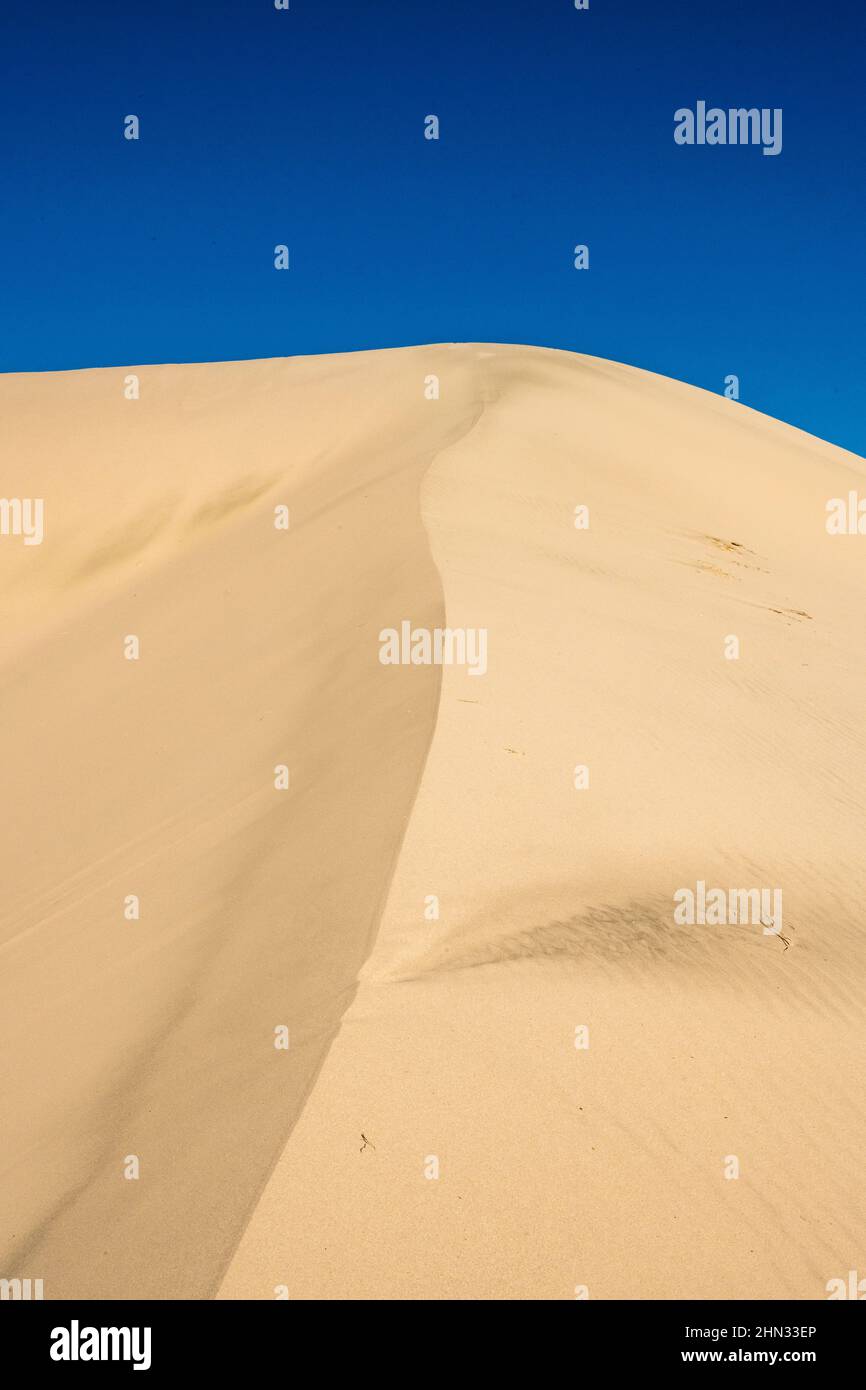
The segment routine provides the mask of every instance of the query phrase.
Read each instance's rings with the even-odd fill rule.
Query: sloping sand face
[[[141,399],[124,399],[125,370],[0,378],[4,491],[45,501],[43,544],[0,536],[2,763],[7,806],[0,933],[2,1277],[43,1278],[46,1297],[413,1298],[824,1297],[827,1281],[866,1267],[864,1206],[862,836],[864,771],[861,538],[826,535],[825,501],[864,487],[864,462],[726,400],[610,362],[526,347],[440,346],[324,358],[140,369]],[[783,891],[781,935],[754,923],[676,923],[674,894],[697,886]],[[415,628],[487,635],[486,661],[475,666],[380,663],[381,631]]]
[[[471,426],[477,414],[471,370],[459,370],[448,399],[424,410],[423,364],[415,354],[374,354],[344,358],[130,369],[140,377],[140,400],[124,398],[125,370],[0,378],[4,484],[9,494],[44,501],[44,540],[35,546],[10,533],[0,540],[3,645],[0,736],[6,818],[2,847],[0,1050],[3,1057],[0,1276],[43,1278],[46,1298],[203,1297],[213,1293],[266,1176],[280,1153],[352,994],[381,910],[432,732],[441,673],[437,667],[398,669],[382,680],[377,634],[397,605],[435,625],[444,615],[441,586],[419,513],[419,483],[433,453]],[[290,529],[277,529],[275,507],[290,507]]]
[[[825,502],[864,485],[864,462],[726,400],[616,364],[533,348],[451,348],[441,392],[474,356],[481,413],[473,429],[439,454],[423,479],[422,506],[452,628],[488,630],[488,673],[445,666],[436,729],[374,950],[312,1095],[258,1205],[221,1288],[221,1298],[364,1298],[826,1298],[828,1282],[866,1262],[866,1199],[859,1176],[866,1139],[863,1104],[864,981],[862,832],[866,749],[863,731],[862,539],[827,535]],[[753,921],[676,923],[676,892],[713,887],[783,891],[779,934]],[[575,507],[589,507],[589,529],[575,529]]]

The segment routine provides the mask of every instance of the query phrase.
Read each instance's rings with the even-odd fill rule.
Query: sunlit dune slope
[[[482,416],[426,472],[421,503],[452,626],[488,629],[488,674],[445,666],[436,729],[381,926],[360,990],[223,1284],[222,1295],[269,1298],[281,1283],[296,1298],[517,1298],[826,1297],[827,1282],[863,1265],[866,1205],[858,1174],[866,1140],[864,1112],[864,684],[862,539],[826,534],[826,501],[863,485],[864,462],[732,402],[613,363],[532,349],[475,348]],[[765,934],[761,924],[676,925],[673,894],[698,884],[783,890],[781,935]],[[429,355],[444,384],[473,349]],[[589,507],[589,529],[574,529],[575,507]],[[589,787],[575,789],[576,766],[586,766]]]

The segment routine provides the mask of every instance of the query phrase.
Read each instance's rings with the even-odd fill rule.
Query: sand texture
[[[864,460],[718,396],[609,361],[540,349],[470,343],[322,357],[0,376],[0,451],[5,496],[44,498],[44,542],[0,537],[0,729],[4,808],[0,926],[0,1276],[43,1278],[46,1298],[450,1299],[826,1298],[826,1281],[866,1267],[864,1048],[865,538],[827,535],[825,502],[866,486]],[[697,883],[784,891],[783,935],[750,924],[675,923],[673,894]],[[456,665],[382,665],[379,632],[403,622],[487,633],[487,672]],[[140,375],[141,399],[124,398],[128,373]]]

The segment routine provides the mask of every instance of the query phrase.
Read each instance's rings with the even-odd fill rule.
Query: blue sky
[[[576,11],[572,0],[357,0],[294,0],[284,13],[269,0],[48,2],[4,11],[0,27],[0,130],[4,171],[0,225],[0,371],[305,354],[446,340],[536,343],[617,359],[718,391],[736,373],[743,402],[866,455],[866,313],[863,62],[866,9],[859,1],[739,0],[704,6],[688,0],[590,0],[589,11]],[[674,111],[703,99],[711,105],[783,108],[783,152],[767,158],[757,146],[683,147],[673,142]],[[574,271],[572,247],[590,246],[590,271]],[[290,246],[291,270],[273,270],[273,247]],[[140,116],[140,141],[123,139],[123,117]],[[424,116],[440,117],[440,141],[424,140]]]

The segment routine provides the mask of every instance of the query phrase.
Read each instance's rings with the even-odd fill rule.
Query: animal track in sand
[[[730,557],[731,563],[739,567],[765,574],[770,573],[760,565],[752,562],[760,558],[757,554],[738,541],[724,539],[707,534],[701,538],[709,541],[715,548],[724,552]]]
[[[771,607],[767,610],[784,617],[813,621],[812,617],[806,612],[802,610],[786,609],[780,609]]]

